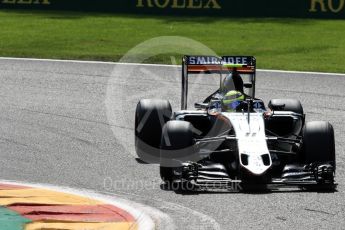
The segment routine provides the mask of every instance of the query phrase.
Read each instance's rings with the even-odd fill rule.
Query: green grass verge
[[[160,36],[181,36],[193,39],[202,43],[215,51],[218,55],[253,55],[257,57],[258,68],[292,70],[336,72],[345,72],[345,21],[339,20],[289,19],[237,19],[159,16],[137,16],[66,12],[18,11],[0,10],[0,56],[71,59],[117,61],[130,49],[148,39]],[[145,62],[171,63],[170,54],[163,54],[150,59]]]

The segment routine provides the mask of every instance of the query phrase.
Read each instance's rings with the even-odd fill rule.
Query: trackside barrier
[[[240,17],[284,17],[307,18],[345,18],[345,0],[0,0],[0,9],[26,9],[57,10],[90,11],[114,13],[139,14],[162,15],[182,15],[205,16]]]

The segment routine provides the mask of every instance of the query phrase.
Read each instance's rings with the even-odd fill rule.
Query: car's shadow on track
[[[336,189],[332,190],[326,189],[311,189],[297,188],[299,187],[286,189],[287,188],[275,189],[265,189],[261,188],[246,190],[233,190],[219,189],[215,190],[211,189],[207,190],[202,189],[202,190],[197,188],[189,189],[178,187],[177,185],[173,186],[164,183],[160,185],[161,190],[174,192],[175,193],[181,195],[191,195],[212,194],[242,194],[263,195],[269,194],[286,193],[335,193],[339,191]]]
[[[139,158],[135,158],[136,162],[140,164],[147,164],[145,165],[149,164],[151,164],[144,161]]]

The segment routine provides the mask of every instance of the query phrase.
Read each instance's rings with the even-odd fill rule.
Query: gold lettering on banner
[[[202,0],[189,0],[189,4],[188,4],[187,8],[192,9],[201,9],[203,7],[202,2]],[[199,5],[198,3],[199,1]]]
[[[309,11],[312,12],[317,12],[316,6],[318,3],[320,7],[322,12],[327,12],[325,5],[324,0],[311,0],[311,7]]]
[[[341,11],[344,7],[344,2],[345,4],[344,0],[339,0],[339,4],[338,8],[334,8],[333,2],[332,0],[328,0],[328,6],[331,11],[335,13],[337,13]]]
[[[144,0],[138,0],[136,7],[145,7],[144,4]],[[149,7],[153,7],[153,5],[151,1],[152,0],[146,0],[148,8]]]
[[[221,7],[219,3],[217,1],[219,0],[209,0],[207,4],[206,4],[204,8],[210,8],[211,2],[213,6],[212,8],[215,9],[221,9]]]
[[[50,3],[50,1],[48,0],[4,0],[0,3],[7,4],[22,4],[20,5],[29,4],[36,4],[49,5]]]
[[[345,0],[338,0],[339,2],[339,3],[338,7],[335,7],[335,5],[334,0],[315,0],[311,0],[311,6],[309,10],[309,12],[319,12],[318,8],[319,10],[320,8],[321,12],[326,12],[330,11],[334,13],[337,13],[344,9],[345,1]],[[327,1],[327,5],[326,6],[326,1]]]
[[[172,4],[171,8],[181,8],[179,9],[183,8],[186,8],[186,0],[173,0],[173,6]],[[179,3],[181,4],[178,4]]]
[[[155,7],[159,8],[164,9],[169,7],[175,9],[220,9],[222,8],[218,1],[220,0],[137,0],[136,5],[137,8],[144,8],[146,7],[151,8]],[[31,1],[29,0],[18,0],[21,1]],[[12,0],[6,0],[9,1],[14,1]]]
[[[162,1],[162,0],[153,0],[155,1],[155,5],[159,8],[166,8],[168,6],[169,2],[169,0],[163,0],[164,1],[166,2],[162,4],[159,2]]]

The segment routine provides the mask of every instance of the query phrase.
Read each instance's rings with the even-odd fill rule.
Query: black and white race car
[[[182,91],[181,110],[173,113],[169,101],[159,99],[142,99],[137,105],[135,117],[135,145],[137,153],[140,159],[148,163],[159,163],[161,178],[166,183],[192,184],[194,189],[201,188],[232,189],[234,181],[240,183],[240,188],[295,186],[306,189],[322,189],[333,190],[337,187],[334,178],[336,169],[334,132],[331,124],[323,121],[306,122],[304,112],[300,101],[293,99],[272,99],[266,107],[262,100],[255,98],[256,66],[256,59],[252,57],[227,56],[223,57],[201,56],[184,56],[182,66]],[[194,74],[218,74],[220,79],[220,88],[201,103],[195,103],[195,110],[187,110],[188,80]],[[222,110],[222,106],[218,106],[226,91],[233,90],[242,91],[245,97],[236,110],[231,112]],[[248,80],[243,82],[244,74]]]

